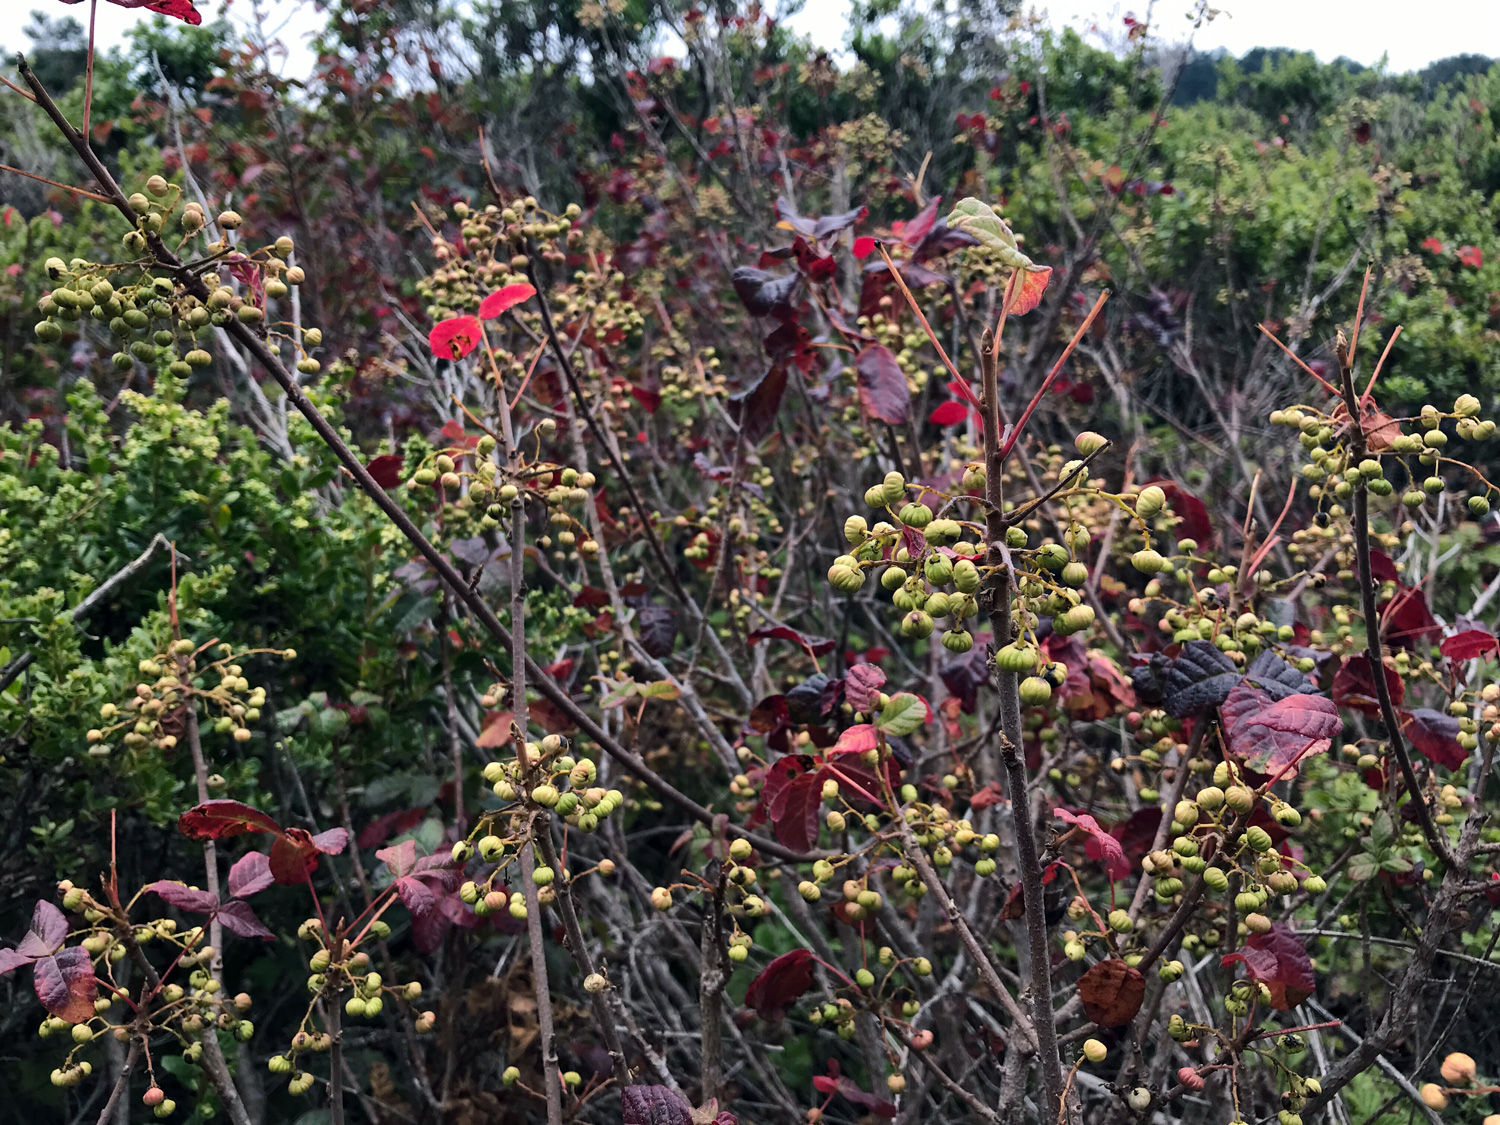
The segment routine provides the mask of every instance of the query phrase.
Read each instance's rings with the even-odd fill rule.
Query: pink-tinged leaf
[[[311,838],[313,846],[320,852],[327,855],[337,855],[344,851],[348,842],[348,831],[340,826],[323,832]]]
[[[669,1087],[656,1085],[630,1085],[621,1090],[622,1125],[693,1125],[692,1107],[676,1092]]]
[[[876,240],[871,237],[864,236],[855,238],[852,249],[853,256],[857,259],[862,260],[874,252]]]
[[[16,969],[33,963],[34,958],[21,954],[18,950],[0,949],[0,977]]]
[[[1380,714],[1380,706],[1375,683],[1368,658],[1361,654],[1348,658],[1335,675],[1331,690],[1332,699],[1336,704],[1356,710],[1373,717]],[[1381,669],[1393,706],[1399,708],[1404,699],[1405,683],[1401,676],[1392,669],[1383,665]]]
[[[1118,1027],[1129,1023],[1139,1011],[1145,995],[1145,982],[1140,972],[1120,958],[1110,958],[1094,964],[1079,980],[1079,991],[1086,1016],[1101,1027]]]
[[[877,665],[867,663],[854,665],[847,670],[844,687],[846,701],[857,711],[868,713],[873,710],[886,679],[886,673]],[[870,745],[873,749],[874,740],[872,736]]]
[[[866,723],[852,726],[841,733],[838,739],[828,752],[829,757],[850,754],[862,754],[877,747],[877,731],[873,724]]]
[[[1229,752],[1257,773],[1295,777],[1294,763],[1308,756],[1324,753],[1330,748],[1332,738],[1342,732],[1343,722],[1333,701],[1319,695],[1295,694],[1276,701],[1262,688],[1243,682],[1231,691],[1221,707],[1221,719],[1228,733]]]
[[[1289,1010],[1298,1006],[1315,992],[1316,985],[1313,965],[1301,939],[1283,923],[1277,921],[1267,933],[1252,934],[1241,949],[1222,958],[1221,965],[1226,966],[1236,962],[1245,964],[1249,978],[1266,985],[1271,994],[1271,1006],[1279,1010]]]
[[[807,949],[795,949],[772,960],[750,984],[745,995],[745,1003],[767,1021],[775,1021],[811,987],[813,979],[812,955]]]
[[[417,858],[415,841],[409,839],[392,847],[381,849],[374,856],[386,866],[394,877],[399,879],[411,873],[415,866]]]
[[[1479,657],[1495,651],[1500,647],[1500,643],[1494,635],[1483,629],[1469,629],[1454,634],[1444,639],[1440,646],[1443,656],[1452,661],[1462,661]]]
[[[1451,770],[1460,768],[1470,755],[1458,742],[1459,722],[1457,718],[1433,709],[1420,708],[1406,714],[1410,720],[1405,727],[1404,733],[1415,748],[1431,761]]]
[[[216,916],[224,928],[240,937],[270,940],[274,938],[273,932],[261,922],[247,902],[236,899],[221,904],[216,912]]]
[[[66,939],[68,928],[66,917],[60,909],[52,903],[45,900],[38,900],[35,905],[29,930],[17,947],[17,953],[30,959],[47,956],[59,949]]]
[[[197,840],[220,839],[247,833],[281,834],[281,826],[265,813],[241,802],[226,799],[208,801],[184,812],[178,820],[179,830],[188,838]]]
[[[1054,816],[1074,826],[1084,832],[1088,838],[1087,853],[1091,859],[1102,859],[1112,880],[1128,877],[1131,871],[1131,866],[1119,841],[1103,829],[1090,814],[1076,814],[1064,808],[1054,809]]]
[[[970,408],[963,403],[949,399],[933,410],[929,418],[931,424],[944,427],[962,423],[969,416]]]
[[[1011,297],[1010,308],[1010,315],[1023,315],[1035,309],[1040,302],[1050,280],[1051,267],[1021,269]]]
[[[358,846],[362,848],[378,847],[393,835],[398,835],[408,831],[420,823],[426,816],[426,808],[416,807],[383,814],[364,828],[357,837]]]
[[[81,946],[60,950],[56,955],[39,958],[34,962],[34,990],[43,1007],[53,1015],[71,1023],[84,1023],[93,1018],[97,986],[90,955]]]
[[[365,465],[366,470],[380,487],[387,489],[393,488],[400,484],[404,460],[402,456],[397,454],[384,454],[374,458]]]
[[[229,894],[236,898],[247,898],[273,885],[275,880],[270,868],[268,857],[264,853],[250,852],[237,861],[230,869],[227,883]]]
[[[528,283],[516,283],[504,287],[490,294],[481,302],[478,312],[480,319],[489,319],[497,317],[507,310],[528,300],[536,294],[536,289]]]
[[[437,323],[429,333],[429,346],[436,357],[455,361],[469,355],[478,345],[483,335],[481,323],[476,316],[464,316],[445,320]]]
[[[155,894],[166,902],[183,910],[195,913],[212,913],[219,903],[215,895],[207,891],[190,887],[180,881],[160,880],[147,885],[142,889]]]
[[[751,646],[764,639],[778,639],[791,641],[799,645],[812,656],[821,656],[831,651],[835,645],[835,640],[807,635],[787,626],[772,626],[751,630],[747,636],[747,643]]]
[[[904,425],[908,420],[910,413],[910,391],[906,377],[892,352],[882,345],[876,344],[867,347],[858,354],[855,362],[860,405],[865,414],[893,426]]]

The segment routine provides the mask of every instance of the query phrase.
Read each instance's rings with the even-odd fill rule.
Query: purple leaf
[[[787,383],[787,369],[784,363],[776,362],[754,384],[729,398],[729,414],[741,428],[744,439],[750,445],[758,444],[770,430],[774,423],[784,396]]]
[[[251,852],[246,854],[231,867],[228,877],[228,889],[231,896],[238,898],[247,898],[271,886],[275,881],[266,854],[257,852]]]
[[[436,907],[437,899],[432,889],[421,879],[410,876],[399,878],[395,883],[395,889],[402,902],[414,917],[419,917],[432,911]]]
[[[273,939],[274,935],[257,917],[248,903],[235,899],[222,904],[216,912],[217,917],[224,928],[241,937],[252,938]]]
[[[906,377],[892,352],[881,344],[869,345],[859,353],[855,363],[860,404],[865,413],[891,425],[905,425],[910,415],[910,391]]]
[[[161,880],[147,885],[142,889],[157,895],[169,904],[190,912],[199,913],[211,913],[218,904],[217,897],[210,892],[191,887],[179,881]]]
[[[797,273],[778,276],[756,268],[747,266],[737,268],[732,275],[732,284],[741,301],[752,316],[761,317],[773,316],[779,319],[789,320],[796,314],[791,299],[799,281]]]
[[[632,1085],[622,1089],[622,1125],[692,1125],[692,1109],[684,1099],[669,1087],[656,1085]]]
[[[31,964],[35,959],[24,955],[16,950],[0,949],[0,975],[4,975],[16,969]]]
[[[38,900],[35,906],[29,931],[19,944],[16,951],[20,955],[32,960],[51,954],[60,947],[66,939],[68,928],[66,917],[58,907],[46,900]]]
[[[38,958],[34,965],[34,989],[43,1006],[53,1015],[72,1023],[83,1023],[93,1018],[97,986],[90,955],[79,946],[61,950],[56,955]]]
[[[312,844],[319,852],[329,855],[338,855],[346,848],[348,841],[348,831],[340,826],[324,832],[312,837]]]

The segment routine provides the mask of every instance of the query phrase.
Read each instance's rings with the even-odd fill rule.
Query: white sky
[[[1206,51],[1222,46],[1237,56],[1254,47],[1287,47],[1314,52],[1324,62],[1343,55],[1370,66],[1387,54],[1391,72],[1419,69],[1433,60],[1464,52],[1500,57],[1500,0],[1373,0],[1220,0],[1222,14],[1195,34],[1194,45]],[[1054,27],[1099,28],[1089,39],[1118,44],[1124,14],[1144,15],[1151,0],[1054,0],[1036,6]],[[311,5],[292,0],[265,0],[270,28],[285,25],[281,36],[292,51],[285,68],[288,76],[306,74],[312,63],[306,37],[320,23]],[[847,0],[808,0],[803,10],[788,21],[792,27],[831,48],[841,46],[846,29]],[[97,41],[105,47],[123,42],[126,29],[144,15],[103,1],[98,4]],[[1186,38],[1190,28],[1185,16],[1192,0],[1157,0],[1154,13],[1158,33],[1172,42]],[[52,14],[70,14],[86,23],[87,3],[66,9],[42,0],[33,5]],[[250,0],[228,0],[230,17],[242,21],[249,16]],[[226,7],[225,0],[199,0],[198,6],[210,21]],[[26,0],[7,0],[18,7]]]

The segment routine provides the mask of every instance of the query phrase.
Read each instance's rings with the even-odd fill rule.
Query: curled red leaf
[[[1090,858],[1104,860],[1110,879],[1126,878],[1131,872],[1131,866],[1119,841],[1103,829],[1091,815],[1074,813],[1064,808],[1054,809],[1054,816],[1074,826],[1084,832],[1088,839],[1087,851]]]
[[[504,287],[490,294],[481,302],[478,312],[479,318],[488,319],[498,317],[505,311],[524,302],[536,294],[536,289],[528,283],[516,283]]]
[[[247,833],[268,833],[280,835],[282,830],[279,824],[267,814],[244,803],[226,799],[208,801],[186,811],[179,818],[179,830],[188,838],[197,840],[220,839]]]

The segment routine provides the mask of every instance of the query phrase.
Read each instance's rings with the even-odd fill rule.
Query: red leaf
[[[858,712],[871,712],[886,681],[886,675],[882,669],[872,664],[859,664],[849,668],[845,678],[844,688],[846,701]]]
[[[1335,675],[1331,691],[1332,700],[1340,706],[1349,707],[1371,716],[1379,715],[1380,707],[1376,693],[1376,688],[1368,658],[1364,655],[1355,655],[1346,660]],[[1404,698],[1404,680],[1392,668],[1381,666],[1393,706],[1400,707]]]
[[[1439,633],[1441,627],[1429,610],[1426,596],[1419,588],[1399,586],[1392,600],[1382,612],[1382,625],[1386,639],[1390,644],[1411,648],[1425,646],[1431,637]]]
[[[1168,503],[1180,521],[1174,533],[1180,538],[1184,537],[1196,540],[1202,549],[1214,543],[1214,530],[1203,501],[1173,481],[1160,479],[1147,482],[1156,484],[1166,492]]]
[[[1437,238],[1430,236],[1424,239],[1420,245],[1422,249],[1434,254],[1443,253],[1446,249],[1446,244]]]
[[[1037,307],[1047,287],[1052,270],[1050,266],[1031,269],[1022,269],[1011,297],[1010,315],[1019,316],[1029,312]]]
[[[399,810],[382,815],[365,827],[358,835],[357,843],[360,848],[376,847],[392,836],[407,832],[418,824],[425,818],[426,812],[425,808],[417,807]]]
[[[1458,742],[1459,725],[1457,718],[1429,708],[1419,708],[1406,714],[1410,720],[1405,729],[1405,733],[1414,747],[1430,760],[1449,769],[1459,769],[1470,755]]]
[[[1236,962],[1245,964],[1249,978],[1266,985],[1271,992],[1271,1006],[1279,1010],[1288,1010],[1299,1005],[1314,993],[1316,987],[1313,965],[1300,938],[1283,923],[1277,921],[1267,933],[1252,934],[1243,948],[1221,958],[1221,965],[1226,966]]]
[[[283,885],[297,885],[307,882],[318,865],[317,848],[310,833],[302,829],[293,827],[288,829],[274,841],[269,856],[269,868],[276,882]]]
[[[901,225],[899,233],[901,239],[907,246],[917,246],[933,229],[937,219],[942,196],[933,196],[924,206],[918,214]]]
[[[227,883],[229,894],[236,898],[247,898],[272,885],[275,881],[270,869],[268,858],[264,853],[250,852],[237,861],[230,869]]]
[[[97,984],[89,953],[80,946],[60,950],[56,955],[39,958],[34,964],[34,989],[43,1006],[53,1015],[72,1023],[85,1023],[95,1016],[94,1003],[97,993]]]
[[[215,914],[224,928],[241,937],[271,940],[276,936],[262,923],[248,903],[235,899],[221,904]]]
[[[878,742],[874,725],[866,723],[852,726],[843,731],[834,745],[828,752],[829,756],[853,754],[862,754],[877,747]],[[865,667],[860,664],[853,667]]]
[[[429,334],[430,347],[436,357],[455,361],[468,355],[476,348],[482,337],[482,328],[479,319],[472,315],[447,319],[437,323]]]
[[[108,0],[114,5],[128,9],[142,9],[181,20],[190,25],[197,26],[202,23],[202,16],[195,8],[192,0]],[[78,3],[82,0],[64,0],[65,3]]]
[[[747,636],[748,645],[753,646],[761,639],[779,639],[791,641],[799,645],[812,656],[821,656],[832,650],[836,642],[831,639],[809,636],[787,626],[772,626],[751,630]]]
[[[863,236],[854,240],[852,251],[854,258],[862,260],[868,256],[875,250],[875,238]]]
[[[876,344],[865,347],[856,358],[856,366],[860,406],[865,413],[893,426],[906,424],[910,413],[910,391],[906,378],[893,354],[883,345]]]
[[[813,760],[803,754],[781,759],[771,768],[774,775],[785,763],[787,779],[777,790],[774,799],[767,800],[766,811],[778,841],[788,847],[803,852],[811,850],[817,839],[820,821],[821,782],[816,774],[807,771]],[[771,789],[769,775],[765,789]]]
[[[225,799],[207,801],[183,813],[178,820],[179,830],[188,838],[197,840],[220,839],[251,832],[281,834],[281,826],[265,813],[241,802]]]
[[[160,880],[147,885],[142,889],[157,895],[166,902],[181,909],[196,913],[212,913],[218,905],[217,897],[210,892],[190,887],[180,881]]]
[[[752,981],[745,994],[745,1004],[768,1022],[781,1018],[785,1010],[798,999],[811,987],[813,980],[812,954],[806,949],[795,949],[773,959]]]
[[[933,410],[929,418],[929,422],[935,425],[944,427],[961,423],[968,417],[970,408],[963,403],[949,399]]]
[[[1131,871],[1131,866],[1125,855],[1120,842],[1098,825],[1094,817],[1088,814],[1076,814],[1064,808],[1054,809],[1054,816],[1082,830],[1088,837],[1088,858],[1104,860],[1109,877],[1113,880],[1128,877]]]
[[[1460,264],[1477,269],[1483,266],[1483,254],[1480,248],[1470,245],[1465,245],[1457,250],[1455,255]]]
[[[505,311],[530,299],[536,293],[536,289],[528,283],[516,283],[504,287],[492,293],[481,302],[477,315],[482,319],[491,319],[499,316]]]
[[[1140,972],[1118,958],[1110,958],[1094,965],[1079,979],[1079,991],[1086,1015],[1101,1027],[1117,1027],[1129,1023],[1140,1009],[1145,993],[1145,982]]]
[[[1486,630],[1477,628],[1462,631],[1445,638],[1440,645],[1441,653],[1450,660],[1461,661],[1475,658],[1500,648],[1500,643],[1495,636]]]
[[[394,488],[400,483],[404,457],[394,454],[384,454],[374,458],[364,466],[380,487],[387,489]]]
[[[1336,704],[1320,695],[1294,694],[1277,701],[1266,691],[1247,682],[1236,686],[1224,701],[1220,713],[1227,732],[1230,752],[1257,773],[1295,777],[1293,763],[1307,756],[1327,752],[1333,737],[1342,732],[1343,725]]]

